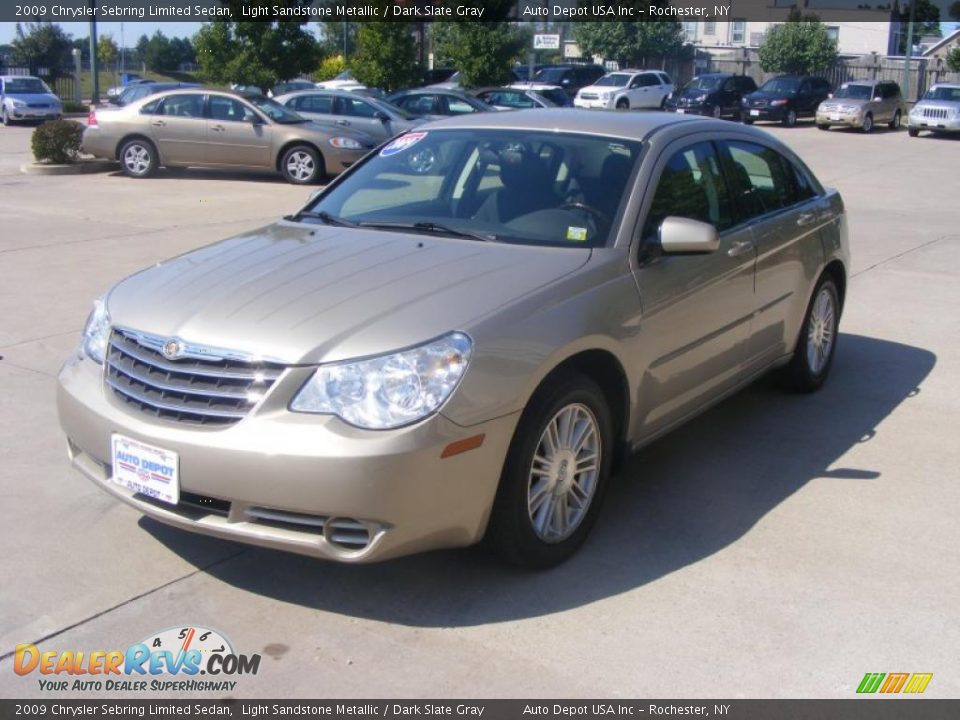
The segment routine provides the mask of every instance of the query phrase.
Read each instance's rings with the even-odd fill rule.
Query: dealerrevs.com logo
[[[22,644],[15,647],[14,670],[20,676],[40,675],[37,679],[40,691],[125,691],[144,692],[233,691],[238,683],[235,677],[257,674],[261,658],[259,654],[240,654],[235,652],[231,643],[218,631],[198,626],[172,628],[153,634],[123,650],[43,650],[32,644]]]

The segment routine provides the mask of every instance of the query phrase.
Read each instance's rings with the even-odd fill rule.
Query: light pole
[[[905,54],[902,88],[904,101],[910,102],[910,78],[914,23],[915,17],[916,0],[911,0]]]
[[[99,102],[99,81],[98,74],[99,70],[97,54],[96,6],[96,0],[89,0],[90,14],[91,19],[89,23],[90,29],[90,54],[92,81],[91,103],[95,104]]]

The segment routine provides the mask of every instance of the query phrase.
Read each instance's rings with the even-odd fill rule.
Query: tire
[[[831,125],[827,124],[817,124],[817,128],[820,130],[826,131],[830,130]]]
[[[787,127],[795,127],[797,120],[797,114],[795,109],[789,108],[785,113],[782,120],[782,124]]]
[[[666,110],[666,106],[667,96],[665,95],[662,99],[659,107],[660,107],[661,112]]]
[[[720,119],[722,114],[720,105],[715,105],[711,113],[711,116],[716,119]]]
[[[612,420],[603,393],[594,381],[578,373],[563,372],[535,393],[524,412],[514,436],[505,462],[486,537],[488,544],[505,562],[529,569],[546,569],[567,560],[585,540],[596,520],[609,477],[613,453]],[[569,419],[573,419],[572,438],[561,437],[559,450],[551,450],[551,428],[564,437]],[[593,455],[592,470],[570,471]]]
[[[323,160],[317,151],[308,145],[296,145],[286,150],[281,158],[280,165],[281,174],[289,183],[302,185],[309,184],[325,177],[325,170]]]
[[[12,121],[9,119],[7,111],[5,106],[0,113],[0,120],[3,126],[8,127],[12,125]]]
[[[629,102],[626,98],[622,98],[617,100],[615,106],[617,110],[629,110]]]
[[[872,113],[867,113],[864,119],[862,128],[862,132],[867,133],[873,132],[874,125]]]
[[[150,141],[139,138],[135,138],[124,143],[119,154],[119,158],[122,171],[130,177],[139,179],[149,177],[156,172],[158,165],[158,158],[156,149]]]
[[[893,130],[899,130],[901,125],[902,115],[900,110],[897,110],[895,114],[893,119],[889,123],[888,127]]]
[[[793,356],[789,364],[783,369],[781,379],[788,389],[798,392],[813,392],[823,385],[829,373],[836,350],[840,310],[839,295],[835,281],[830,276],[824,275],[818,283],[806,312]]]
[[[918,137],[920,132],[918,128],[908,127],[908,135],[912,138]]]
[[[741,115],[741,120],[743,124],[748,125],[752,125],[754,122],[754,120],[744,115]]]

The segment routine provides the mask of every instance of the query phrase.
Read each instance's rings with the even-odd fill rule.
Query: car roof
[[[431,122],[419,128],[424,130],[453,128],[494,129],[533,131],[549,129],[555,132],[566,132],[635,140],[644,138],[659,129],[686,123],[708,124],[720,131],[731,127],[729,122],[696,116],[654,112],[606,112],[583,109],[555,108],[543,108],[530,110],[519,110],[506,113],[474,113],[451,117]]]
[[[306,90],[301,90],[284,93],[280,97],[288,98],[320,94],[352,98],[378,99],[376,98],[337,88],[325,88],[315,87],[314,89]]]
[[[403,95],[426,94],[445,94],[459,97],[470,98],[469,94],[462,91],[450,88],[438,87],[430,87],[416,88],[399,91],[393,94],[394,96]]]
[[[960,83],[943,82],[939,82],[932,85],[929,89],[941,87],[946,87],[956,89],[960,89]]]
[[[37,76],[25,75],[0,75],[0,79],[6,80],[9,79],[41,79]]]
[[[695,78],[710,78],[714,77],[718,78],[723,77],[732,77],[736,76],[732,73],[727,73],[718,72],[714,73],[704,73],[696,75]],[[743,77],[748,77],[747,75]]]

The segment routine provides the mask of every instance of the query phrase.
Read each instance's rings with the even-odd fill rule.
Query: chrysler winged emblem
[[[181,354],[183,350],[182,346],[179,340],[175,339],[170,339],[163,345],[162,352],[165,358],[172,360],[177,359]]]

